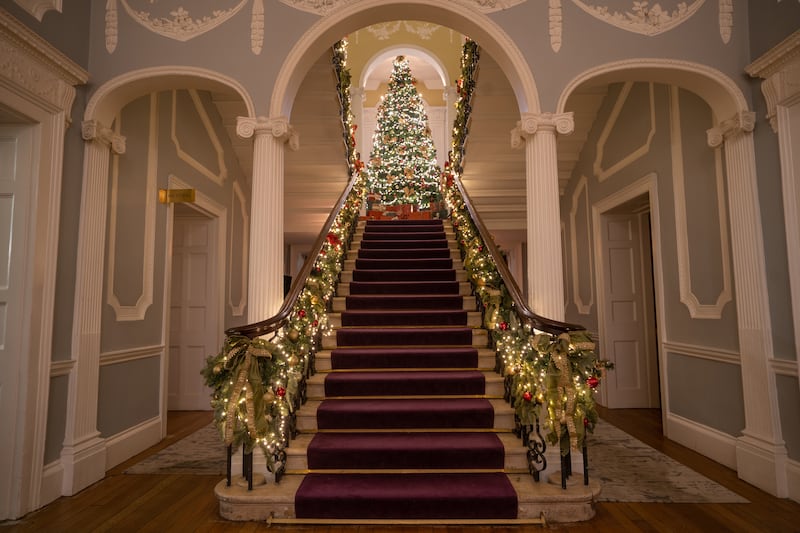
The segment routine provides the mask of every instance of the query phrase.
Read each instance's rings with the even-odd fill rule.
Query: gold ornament
[[[295,342],[299,339],[300,333],[297,329],[291,329],[288,333],[288,337],[291,342]]]

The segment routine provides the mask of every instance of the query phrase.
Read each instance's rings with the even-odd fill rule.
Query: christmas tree
[[[421,209],[428,209],[431,202],[438,201],[441,170],[436,163],[436,152],[428,125],[428,119],[411,73],[408,61],[402,56],[398,56],[393,63],[393,70],[389,81],[388,92],[382,98],[377,110],[377,129],[373,137],[373,146],[367,168],[369,190],[380,195],[382,205],[411,204]]]

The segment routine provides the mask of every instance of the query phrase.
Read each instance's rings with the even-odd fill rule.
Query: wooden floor
[[[123,475],[126,468],[202,427],[211,419],[211,412],[170,412],[168,422],[168,437],[163,442],[108,472],[105,479],[74,496],[62,498],[18,521],[0,524],[1,532],[34,531],[38,532],[153,531],[244,532],[268,530],[334,533],[369,533],[389,530],[393,533],[423,532],[438,533],[461,531],[475,532],[538,531],[542,526],[495,527],[477,526],[462,527],[442,526],[404,527],[350,526],[292,526],[231,522],[220,519],[213,489],[219,480],[219,476],[181,475]],[[656,531],[671,532],[800,532],[800,503],[775,498],[738,479],[735,472],[663,437],[659,410],[600,410],[603,418],[649,445],[748,499],[750,504],[681,504],[597,503],[596,517],[588,522],[567,526],[548,526],[547,531],[584,532]]]

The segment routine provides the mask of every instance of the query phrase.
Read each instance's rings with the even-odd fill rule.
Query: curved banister
[[[247,325],[230,328],[224,332],[228,336],[241,335],[252,339],[275,332],[287,324],[293,308],[306,284],[307,279],[332,227],[334,222],[344,205],[352,190],[357,178],[352,177],[328,217],[318,237],[301,270],[293,281],[289,291],[285,298],[281,307],[275,315],[264,320]]]
[[[505,261],[500,254],[493,239],[474,206],[459,177],[453,180],[458,188],[467,210],[482,240],[486,244],[487,248],[513,302],[520,319],[529,324],[535,329],[556,335],[567,332],[585,330],[584,326],[559,321],[540,316],[529,308],[518,286]]]

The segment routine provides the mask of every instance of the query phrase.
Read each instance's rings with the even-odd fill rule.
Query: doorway
[[[659,285],[657,233],[653,231],[653,223],[658,224],[653,212],[655,189],[643,191],[641,187],[632,187],[627,193],[602,201],[593,207],[595,229],[596,263],[598,286],[598,322],[600,338],[600,356],[614,363],[615,369],[608,373],[598,402],[609,408],[661,408],[661,394],[658,319],[656,289]],[[654,178],[650,179],[639,185],[654,185]]]
[[[208,356],[218,351],[220,333],[222,329],[221,310],[218,304],[220,285],[217,281],[220,274],[218,270],[220,250],[217,235],[219,230],[216,217],[212,217],[185,204],[175,204],[172,223],[171,272],[169,303],[169,341],[167,410],[210,410],[211,389],[207,387],[201,374]]]

